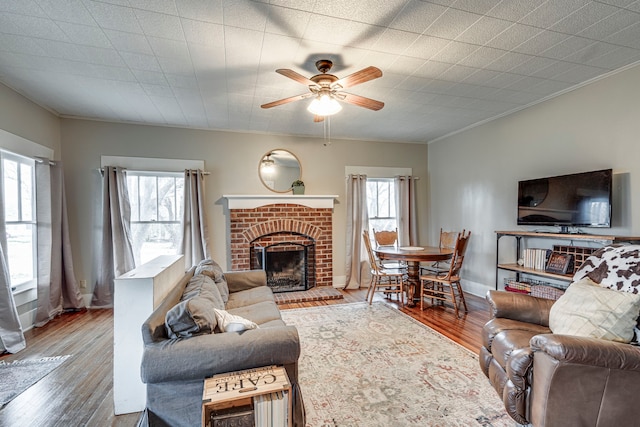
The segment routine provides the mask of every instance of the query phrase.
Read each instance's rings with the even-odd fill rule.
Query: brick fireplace
[[[229,229],[231,246],[230,250],[231,270],[244,270],[258,267],[257,252],[262,248],[279,246],[285,249],[292,249],[298,247],[311,248],[306,259],[308,287],[319,286],[333,286],[332,233],[333,204],[337,196],[299,196],[295,195],[275,196],[266,195],[252,196],[226,195],[228,207]]]

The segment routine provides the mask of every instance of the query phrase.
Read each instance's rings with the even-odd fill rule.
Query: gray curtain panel
[[[185,170],[184,179],[184,198],[183,221],[183,234],[180,248],[180,252],[184,255],[185,265],[187,269],[198,264],[201,260],[209,258],[209,248],[204,191],[204,181],[205,175],[202,170]]]
[[[103,171],[102,236],[100,258],[92,300],[91,307],[109,307],[113,305],[113,295],[114,279],[136,267],[132,248],[130,226],[130,207],[125,175],[123,168],[106,166]]]
[[[11,291],[10,278],[7,261],[5,257],[7,247],[4,210],[4,200],[2,179],[0,176],[0,340],[5,350],[11,353],[16,353],[26,347],[26,341],[24,337],[14,299]]]
[[[57,161],[55,165],[45,160],[41,163],[37,163],[35,168],[36,182],[37,236],[38,242],[37,257],[38,281],[36,326],[42,326],[54,317],[66,310],[84,308],[84,303],[74,275],[69,235],[62,165]]]
[[[363,239],[362,234],[364,230],[368,230],[369,223],[367,203],[367,175],[353,175],[351,174],[347,176],[347,208],[346,241],[346,278],[345,289],[356,289],[362,286],[366,280],[364,276],[362,259],[363,253]]]
[[[398,222],[398,246],[414,246],[418,244],[417,229],[416,196],[416,184],[417,178],[410,176],[396,176],[394,179]]]

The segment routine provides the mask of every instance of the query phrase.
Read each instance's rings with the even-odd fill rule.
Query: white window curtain
[[[204,183],[205,173],[201,170],[190,170],[186,169],[184,177],[184,193],[183,234],[180,249],[185,258],[185,264],[187,267],[197,265],[200,261],[209,257],[209,247],[206,216],[206,208],[204,200]]]
[[[0,176],[0,339],[5,350],[11,353],[16,353],[25,348],[26,344],[15,303],[11,289],[11,283],[7,260],[5,256],[7,247],[6,236],[4,210],[4,200],[2,179]],[[2,353],[2,348],[0,348],[0,353]]]
[[[37,227],[37,299],[36,326],[42,326],[54,317],[66,310],[75,310],[84,308],[84,302],[74,274],[68,224],[62,165],[60,162],[52,163],[45,160],[35,164],[36,191]]]
[[[398,246],[413,246],[418,244],[417,231],[416,194],[416,185],[417,177],[408,175],[404,176],[398,176],[394,177],[398,228]]]
[[[113,290],[115,278],[135,268],[135,264],[131,240],[130,223],[130,217],[131,213],[124,169],[120,167],[105,166],[103,170],[102,237],[100,258],[92,300],[91,307],[109,307],[113,305]]]
[[[347,176],[347,213],[346,236],[346,278],[345,289],[356,289],[364,285],[368,278],[365,272],[363,260],[365,255],[363,247],[363,230],[368,230],[367,185],[367,176],[351,174]]]

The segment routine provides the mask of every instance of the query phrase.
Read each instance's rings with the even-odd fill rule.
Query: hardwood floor
[[[42,328],[33,329],[25,333],[28,348],[17,354],[0,356],[0,360],[8,363],[12,361],[70,354],[71,358],[60,367],[18,396],[0,410],[0,426],[20,427],[25,426],[106,426],[127,427],[136,426],[139,414],[114,415],[112,390],[113,384],[113,320],[112,311],[102,309],[61,315]],[[477,353],[481,345],[480,332],[482,326],[489,318],[489,309],[484,299],[467,294],[468,314],[456,319],[452,308],[433,307],[420,311],[419,307],[400,309],[405,313],[472,351]],[[366,290],[343,291],[344,299],[286,304],[279,307],[285,309],[360,302],[364,301]],[[383,300],[397,307],[395,299],[389,300],[376,293],[374,300]]]

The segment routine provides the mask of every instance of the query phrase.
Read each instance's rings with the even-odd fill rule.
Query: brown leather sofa
[[[530,424],[536,427],[575,427],[579,426],[602,427],[640,426],[640,348],[633,345],[593,338],[551,334],[549,327],[549,311],[555,301],[522,294],[500,291],[489,291],[486,296],[492,311],[492,319],[483,327],[483,344],[479,357],[481,368],[503,401],[508,414],[519,424]]]

